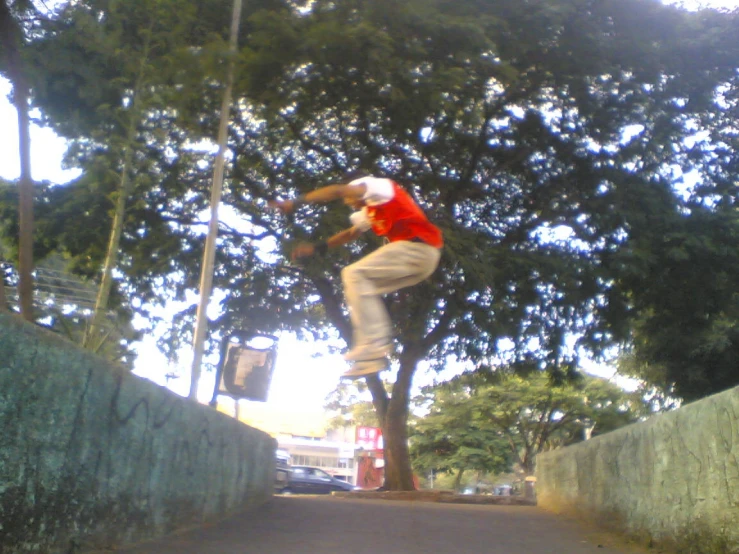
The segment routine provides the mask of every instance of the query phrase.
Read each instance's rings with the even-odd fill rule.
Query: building
[[[308,412],[277,409],[264,403],[240,401],[238,412],[238,419],[246,424],[264,431],[277,439],[279,449],[290,454],[290,465],[306,465],[320,468],[339,479],[356,485],[357,477],[356,453],[359,449],[354,440],[355,435],[353,427],[336,430],[327,428],[327,420],[324,411]],[[233,408],[227,401],[217,407],[222,411],[233,416]]]
[[[277,437],[279,448],[289,453],[291,465],[305,465],[320,468],[335,477],[356,485],[355,445],[352,443],[332,441],[319,438],[281,435]]]

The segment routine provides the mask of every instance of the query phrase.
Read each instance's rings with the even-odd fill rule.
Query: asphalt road
[[[118,551],[125,554],[245,554],[249,553],[334,554],[625,554],[634,551],[617,549],[586,528],[533,507],[440,504],[436,503],[348,499],[308,496],[274,497],[272,502],[260,510],[248,512],[212,526],[179,534],[157,541]]]

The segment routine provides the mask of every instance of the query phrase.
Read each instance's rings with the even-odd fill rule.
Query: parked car
[[[276,453],[276,470],[274,488],[275,492],[279,493],[288,487],[290,467],[289,462],[290,458],[289,453],[279,450]]]
[[[335,491],[350,491],[358,489],[349,483],[336,478],[321,469],[307,466],[291,466],[289,473],[287,486],[280,491],[283,494],[329,494]]]

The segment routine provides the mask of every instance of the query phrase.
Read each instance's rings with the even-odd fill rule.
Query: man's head
[[[349,206],[354,210],[359,210],[366,205],[363,199],[364,194],[363,187],[356,187],[356,194],[351,194],[344,197],[344,203]],[[371,176],[371,174],[364,170],[359,169],[347,173],[344,178],[344,183],[348,184],[362,178]],[[350,188],[354,190],[354,187]]]

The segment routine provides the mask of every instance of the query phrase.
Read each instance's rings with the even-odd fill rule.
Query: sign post
[[[382,486],[384,479],[384,456],[383,452],[384,446],[382,432],[381,428],[375,427],[357,426],[355,434],[355,444],[364,451],[360,456],[357,465],[357,476],[356,485],[364,489],[375,489]]]

